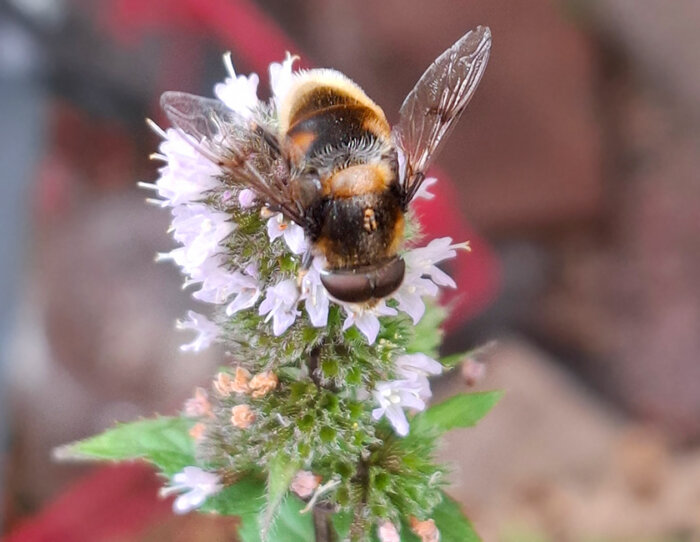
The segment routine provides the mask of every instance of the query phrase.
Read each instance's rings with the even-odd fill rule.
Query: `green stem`
[[[313,519],[315,538],[315,542],[335,542],[336,539],[335,532],[331,519],[333,511],[326,506],[317,504],[312,508]]]

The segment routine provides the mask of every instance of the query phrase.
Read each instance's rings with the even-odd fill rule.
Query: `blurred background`
[[[472,238],[475,252],[450,266],[459,283],[444,353],[498,341],[433,387],[440,398],[468,387],[506,390],[505,399],[478,428],[449,435],[441,455],[454,464],[452,489],[486,541],[521,542],[691,542],[700,540],[700,97],[700,3],[692,0],[467,0],[330,2],[309,0],[0,0],[0,402],[2,529],[9,541],[235,540],[232,520],[170,516],[168,505],[153,499],[159,483],[144,469],[56,465],[49,457],[54,446],[98,432],[115,421],[175,411],[223,358],[214,350],[195,356],[178,352],[184,338],[174,331],[173,322],[193,306],[173,265],[152,263],[155,253],[174,246],[166,233],[169,214],[145,203],[135,181],[156,179],[156,165],[146,159],[159,142],[146,128],[144,116],[163,121],[156,104],[162,90],[177,89],[208,95],[225,74],[220,55],[230,49],[238,72],[259,72],[265,89],[267,65],[289,50],[302,54],[304,66],[336,67],[354,79],[395,119],[402,100],[430,61],[477,23],[491,26],[494,38],[491,61],[479,90],[440,158],[438,198],[423,210],[429,234]]]

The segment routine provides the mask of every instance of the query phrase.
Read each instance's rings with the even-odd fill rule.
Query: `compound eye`
[[[321,282],[329,293],[338,300],[346,302],[355,303],[366,301],[372,298],[372,286],[370,282],[370,278],[364,273],[357,274],[349,271],[331,271],[321,275]]]
[[[377,269],[374,276],[374,288],[372,293],[372,297],[377,298],[382,298],[388,296],[399,288],[403,281],[405,272],[405,262],[401,259],[396,257]]]
[[[324,286],[331,295],[341,301],[356,303],[364,302],[373,299],[379,299],[387,296],[394,292],[403,282],[405,271],[405,263],[400,258],[396,257],[378,266],[370,266],[353,269],[334,270],[321,274],[321,280]]]

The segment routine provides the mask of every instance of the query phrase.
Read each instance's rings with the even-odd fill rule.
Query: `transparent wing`
[[[405,99],[400,110],[400,120],[393,132],[394,141],[406,157],[402,172],[404,199],[405,205],[413,198],[425,177],[425,173],[432,159],[436,156],[441,144],[454,127],[473,95],[485,70],[489,56],[491,44],[491,34],[489,28],[480,26],[465,35],[437,58],[422,76],[414,88]]]
[[[265,132],[262,127],[227,108],[222,102],[182,92],[165,92],[161,97],[160,103],[169,120],[185,137],[188,142],[204,156],[220,167],[234,182],[252,189],[273,208],[280,211],[288,218],[305,227],[306,223],[304,208],[296,199],[288,178],[266,171],[261,171],[254,164],[254,154],[264,147],[274,153],[279,153],[279,148],[275,137]]]

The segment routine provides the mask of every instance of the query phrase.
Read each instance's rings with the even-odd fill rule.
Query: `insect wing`
[[[400,110],[400,120],[393,133],[394,140],[404,155],[405,161],[402,172],[404,200],[407,203],[414,197],[425,177],[425,173],[431,161],[436,155],[442,142],[451,131],[472,97],[479,83],[487,65],[491,44],[491,34],[489,28],[480,26],[469,32],[438,57],[422,76],[414,88],[405,99]]]
[[[229,109],[220,101],[181,92],[165,92],[161,97],[161,106],[172,124],[184,134],[186,140],[205,157],[220,167],[223,173],[228,175],[232,182],[251,188],[272,207],[280,211],[288,218],[303,226],[306,222],[302,205],[295,201],[289,183],[281,180],[269,171],[260,171],[253,163],[251,151],[244,148],[244,141],[258,149],[265,147],[270,136],[252,120],[247,119]],[[278,152],[275,148],[269,152]]]
[[[246,121],[239,115],[228,109],[222,102],[182,92],[171,92],[163,93],[160,102],[162,108],[174,126],[183,132],[193,144],[210,147],[213,152],[216,146],[221,144],[229,131],[235,128],[244,129]]]

